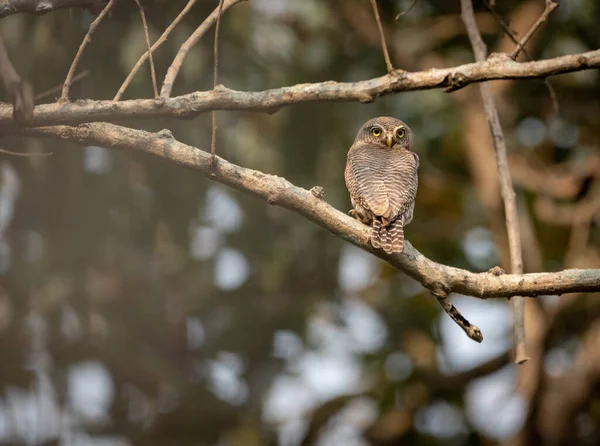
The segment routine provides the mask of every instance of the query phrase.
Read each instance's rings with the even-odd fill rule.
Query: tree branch
[[[295,212],[354,245],[381,258],[419,282],[437,296],[447,296],[453,292],[485,299],[495,297],[509,297],[517,294],[531,296],[600,291],[600,269],[571,269],[553,273],[539,273],[495,275],[489,272],[475,273],[462,269],[439,264],[425,257],[407,241],[403,253],[391,255],[373,248],[370,242],[370,228],[331,206],[308,190],[295,186],[283,178],[238,166],[216,156],[217,163],[213,163],[209,153],[176,141],[169,130],[152,133],[105,123],[94,123],[75,126],[57,126],[22,130],[20,134],[34,136],[49,136],[84,144],[90,144],[124,150],[153,154],[181,166],[197,170],[210,179],[260,198],[269,203]]]
[[[523,260],[519,224],[515,194],[508,166],[507,153],[504,137],[490,84],[485,82],[479,85],[485,111],[490,128],[491,135],[495,150],[500,187],[504,205],[512,273],[523,274]],[[522,296],[516,295],[512,297],[514,320],[515,354],[515,362],[520,364],[528,360],[525,337],[524,318],[524,302]],[[487,50],[477,26],[475,19],[471,0],[461,0],[462,17],[466,27],[476,60],[482,63],[486,58]]]
[[[154,63],[153,61],[148,28],[144,10],[139,0],[135,0],[139,10],[143,26],[147,50],[146,54],[148,54],[151,74],[151,78],[153,87],[154,96],[156,99],[159,95],[158,93],[157,82]]]
[[[535,23],[518,44],[515,49],[511,54],[511,59],[516,60],[520,52],[535,33],[547,20],[549,16],[555,9],[559,7],[559,4],[552,0],[545,0],[546,6],[544,11]]]
[[[168,98],[171,94],[174,82],[182,66],[184,60],[188,53],[191,49],[213,24],[217,23],[217,18],[224,12],[236,4],[244,0],[225,0],[223,4],[219,3],[218,7],[214,10],[183,44],[180,48],[171,65],[168,70],[163,83],[160,94],[161,98]]]
[[[0,0],[0,18],[19,13],[27,13],[41,15],[59,9],[78,7],[79,8],[86,8],[96,12],[107,4],[108,0]]]
[[[374,15],[377,25],[379,32],[381,44],[382,49],[386,65],[387,71],[388,73],[392,73],[394,69],[390,59],[384,32],[380,17],[376,0],[370,0]]]
[[[146,51],[139,59],[119,89],[114,98],[113,101],[118,101],[122,96],[137,72],[142,65],[159,46],[166,41],[171,32],[197,1],[198,0],[189,0],[186,5],[180,13],[166,29],[156,42],[151,46],[150,51]]]
[[[110,0],[95,20],[91,24],[81,44],[69,70],[64,83],[60,100],[62,102],[69,101],[69,91],[72,81],[75,72],[80,59],[87,44],[91,41],[91,37],[99,23],[110,10],[114,4],[116,0]]]
[[[399,92],[451,87],[454,91],[471,83],[497,79],[517,79],[536,78],[600,67],[600,49],[585,53],[532,62],[514,62],[506,55],[493,55],[484,62],[467,64],[447,69],[433,69],[417,72],[397,72],[361,82],[347,83],[330,81],[310,84],[302,84],[257,92],[243,92],[220,87],[214,90],[197,92],[172,98],[142,99],[118,102],[108,101],[78,101],[71,103],[59,103],[38,105],[34,110],[35,125],[42,126],[61,124],[76,124],[93,121],[113,121],[127,119],[141,119],[165,117],[190,118],[212,110],[236,110],[274,112],[283,107],[302,103],[347,102],[370,102],[383,95]],[[0,130],[15,128],[10,115],[10,107],[0,104]]]

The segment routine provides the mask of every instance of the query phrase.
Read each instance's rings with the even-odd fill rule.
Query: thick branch
[[[437,296],[447,296],[451,291],[480,298],[507,297],[518,294],[528,296],[600,291],[600,269],[573,269],[552,273],[511,274],[499,275],[488,273],[475,273],[437,263],[425,257],[407,241],[402,254],[388,255],[382,251],[374,249],[370,243],[370,228],[334,208],[308,190],[295,186],[283,178],[238,166],[217,157],[214,164],[209,153],[176,141],[168,130],[152,133],[105,123],[93,123],[75,127],[61,126],[24,130],[22,134],[34,136],[50,136],[81,143],[153,154],[185,167],[195,169],[211,179],[258,197],[269,203],[288,209],[308,219],[345,240],[385,260],[422,284]]]
[[[76,124],[93,121],[113,121],[125,119],[141,119],[165,117],[190,118],[212,110],[239,110],[273,112],[285,106],[310,102],[370,102],[383,95],[398,92],[442,88],[459,85],[463,87],[471,83],[497,79],[515,79],[534,78],[600,67],[600,49],[589,52],[533,62],[520,63],[512,61],[507,55],[494,55],[484,62],[467,64],[448,69],[431,69],[419,72],[397,72],[369,80],[351,83],[343,83],[331,81],[311,84],[302,84],[258,92],[243,92],[220,87],[216,90],[197,92],[170,98],[121,101],[123,102],[81,100],[69,103],[40,104],[34,111],[35,126],[43,126],[61,124]],[[0,129],[15,128],[10,118],[11,108],[0,104]]]
[[[80,8],[87,8],[93,11],[98,11],[106,5],[109,0],[0,0],[0,18],[19,13],[27,13],[39,15],[47,13],[58,9],[71,8],[75,7]]]

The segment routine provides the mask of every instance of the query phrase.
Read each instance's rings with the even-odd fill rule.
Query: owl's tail
[[[381,221],[376,218],[373,221],[371,240],[371,244],[376,248],[380,248],[389,254],[403,252],[404,244],[403,218],[394,221],[387,227],[383,226]]]

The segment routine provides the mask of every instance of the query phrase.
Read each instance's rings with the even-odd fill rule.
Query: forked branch
[[[171,94],[174,82],[181,68],[185,58],[191,49],[208,30],[212,25],[216,23],[217,19],[222,13],[243,0],[224,0],[222,4],[220,3],[217,7],[192,34],[184,43],[180,48],[171,65],[168,70],[163,83],[160,94],[161,98],[168,98]]]

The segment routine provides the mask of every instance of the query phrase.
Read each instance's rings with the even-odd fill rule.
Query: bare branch
[[[471,83],[495,79],[517,79],[534,78],[600,67],[600,49],[591,52],[532,62],[514,62],[506,55],[493,55],[484,62],[467,64],[447,69],[432,69],[412,73],[395,71],[391,74],[361,82],[343,83],[331,81],[311,84],[304,84],[257,92],[245,92],[219,87],[215,90],[198,92],[171,98],[129,100],[120,102],[106,101],[83,101],[72,103],[43,104],[35,107],[34,113],[36,125],[76,124],[93,121],[113,121],[125,119],[142,119],[162,117],[190,118],[211,110],[236,110],[274,112],[283,107],[302,103],[347,102],[371,102],[380,96],[398,92],[442,88],[447,88],[451,85],[463,87]],[[11,118],[11,107],[0,104],[0,130],[5,131],[16,128]]]
[[[545,0],[546,5],[545,10],[539,18],[531,28],[521,40],[515,49],[511,54],[511,59],[516,60],[520,52],[535,33],[541,26],[542,24],[546,22],[549,16],[560,5],[552,0]]]
[[[490,83],[485,82],[480,84],[480,93],[483,100],[484,109],[487,117],[496,154],[497,166],[501,192],[504,204],[512,273],[519,274],[523,273],[523,261],[516,198],[509,170],[505,142]],[[515,295],[512,299],[514,319],[515,357],[515,362],[520,364],[528,360],[525,338],[524,317],[524,302],[522,296]],[[486,58],[486,46],[482,39],[475,20],[472,4],[472,0],[461,0],[462,17],[466,27],[476,60],[482,63]]]
[[[448,295],[453,292],[481,298],[509,297],[517,294],[531,296],[600,291],[600,269],[572,269],[551,273],[506,274],[498,275],[487,272],[475,273],[462,269],[439,264],[425,257],[407,241],[403,253],[391,255],[373,248],[370,242],[370,228],[336,209],[309,191],[295,186],[283,178],[238,166],[218,157],[218,163],[213,164],[211,154],[175,140],[168,130],[152,133],[105,123],[92,123],[74,127],[64,126],[46,127],[22,130],[20,134],[35,136],[50,136],[83,144],[90,144],[124,150],[153,154],[179,165],[199,171],[208,178],[260,198],[269,203],[295,212],[354,245],[383,259],[419,282],[437,296]]]
[[[0,18],[19,13],[27,13],[41,15],[59,9],[79,7],[77,8],[85,8],[96,11],[105,6],[108,0],[0,0]]]
[[[219,30],[224,0],[219,0],[219,5],[216,24],[215,30],[214,45],[213,75],[213,89],[216,89],[218,84],[218,64],[219,60],[218,55],[218,48]],[[211,145],[211,154],[214,158],[216,149],[216,136],[217,128],[216,111],[212,110],[212,115]]]
[[[206,32],[212,25],[216,23],[218,17],[221,15],[220,10],[225,11],[244,0],[224,0],[223,4],[218,6],[193,33],[180,48],[171,65],[168,70],[163,83],[160,94],[161,98],[168,98],[171,94],[174,82],[182,66],[184,60],[190,50]]]
[[[373,11],[380,35],[381,45],[383,52],[387,70],[388,73],[392,73],[394,69],[390,59],[384,32],[379,13],[377,5],[376,0],[370,0],[373,10]]]
[[[149,62],[151,73],[151,77],[153,86],[154,96],[156,99],[159,95],[158,92],[156,76],[154,63],[153,61],[148,28],[145,15],[144,10],[139,0],[135,0],[140,12],[140,15],[142,20],[145,37],[147,48],[147,53],[149,56]]]
[[[102,11],[95,20],[91,23],[87,33],[86,34],[71,65],[64,83],[60,100],[61,102],[65,102],[69,101],[69,91],[75,71],[85,48],[90,41],[93,34],[96,28],[101,21],[108,13],[114,4],[116,0],[110,0]]]
[[[118,102],[134,77],[138,70],[149,57],[151,53],[155,51],[160,45],[166,41],[170,33],[181,20],[189,11],[196,2],[198,0],[189,0],[185,7],[180,13],[166,29],[163,33],[150,49],[150,51],[146,51],[137,62],[119,89],[113,100]]]

